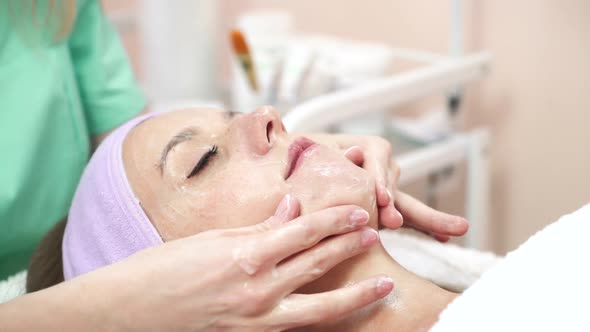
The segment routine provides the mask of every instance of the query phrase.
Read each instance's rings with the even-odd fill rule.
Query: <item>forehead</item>
[[[164,148],[173,137],[183,130],[190,127],[200,130],[213,130],[226,125],[227,112],[217,109],[186,109],[164,113],[148,119],[138,125],[130,131],[124,141],[123,152],[124,165],[128,176],[139,173],[146,175],[152,173],[154,166],[159,159]]]
[[[126,138],[124,144],[124,149],[131,150],[135,150],[139,149],[148,155],[158,149],[162,151],[163,147],[177,134],[184,129],[189,128],[194,128],[202,130],[210,129],[212,130],[224,125],[227,112],[217,109],[185,109],[164,113],[148,119],[132,129]]]
[[[182,109],[164,113],[148,119],[137,126],[131,131],[132,135],[134,133],[146,134],[152,136],[160,133],[165,134],[169,134],[169,138],[184,128],[189,127],[193,127],[204,128],[209,126],[218,124],[220,120],[224,119],[227,113],[225,111],[217,109]]]

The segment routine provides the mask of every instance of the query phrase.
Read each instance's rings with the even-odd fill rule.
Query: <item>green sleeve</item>
[[[111,25],[103,14],[99,0],[88,0],[86,1],[78,1],[78,11],[74,25],[68,44],[74,68],[89,131],[91,135],[99,134],[109,130],[121,124],[143,110],[145,106],[145,99],[136,82],[126,54],[116,33]]]

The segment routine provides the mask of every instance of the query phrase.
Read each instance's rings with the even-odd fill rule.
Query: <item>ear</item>
[[[63,273],[62,256],[61,248],[67,217],[58,223],[44,236],[36,250],[32,256],[27,275],[26,288],[27,293],[36,291],[50,287],[64,281]]]

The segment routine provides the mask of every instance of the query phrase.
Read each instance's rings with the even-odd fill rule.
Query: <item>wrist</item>
[[[0,320],[2,324],[3,331],[26,331],[30,330],[59,331],[104,331],[104,322],[100,317],[103,312],[97,305],[97,288],[93,286],[93,294],[84,288],[92,288],[76,280],[69,282],[62,283],[52,287],[32,293],[26,294],[9,302],[0,305]]]
[[[131,299],[136,298],[140,292],[136,292],[137,287],[137,283],[127,281],[125,277],[119,273],[119,269],[113,268],[119,264],[105,267],[74,279],[70,281],[75,284],[71,288],[75,293],[73,296],[73,303],[86,303],[79,309],[78,316],[87,320],[87,326],[92,327],[92,331],[131,331],[135,330],[132,323],[135,317],[134,313],[128,310],[135,304]]]

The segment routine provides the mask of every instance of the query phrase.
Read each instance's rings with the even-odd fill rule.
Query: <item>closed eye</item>
[[[214,157],[217,153],[218,149],[217,145],[213,145],[200,159],[190,173],[188,174],[187,179],[188,179],[194,176],[200,172],[201,170],[205,168],[213,156]]]

